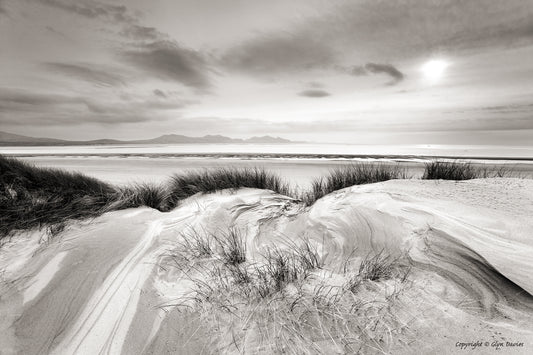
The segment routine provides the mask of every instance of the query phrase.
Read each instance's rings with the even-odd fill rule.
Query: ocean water
[[[294,156],[315,156],[333,155],[370,156],[438,156],[480,158],[527,159],[533,160],[533,146],[487,146],[479,145],[475,146],[441,145],[359,145],[337,144],[232,144],[182,144],[136,145],[130,144],[128,145],[110,145],[23,147],[0,147],[0,154],[25,155],[147,155],[153,156],[158,155],[227,155],[232,154],[240,155],[245,154],[259,156],[269,155]]]
[[[494,166],[505,165],[525,177],[533,177],[533,149],[526,147],[511,147],[499,148],[495,147],[421,146],[365,146],[297,144],[283,145],[219,145],[128,145],[17,147],[0,147],[0,153],[15,156],[39,166],[60,168],[70,171],[76,171],[119,185],[144,182],[162,183],[172,175],[196,169],[214,169],[220,167],[263,167],[278,174],[295,186],[306,189],[313,179],[326,175],[331,169],[358,161],[381,162],[385,164],[401,164],[412,178],[422,176],[425,162],[432,159],[426,156],[445,156],[461,158],[472,157],[475,163]]]

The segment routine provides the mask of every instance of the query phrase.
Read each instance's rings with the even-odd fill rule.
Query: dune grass
[[[385,181],[393,179],[402,179],[407,178],[407,172],[398,165],[388,165],[380,163],[376,164],[368,163],[357,163],[334,169],[325,177],[316,178],[312,183],[311,190],[303,193],[302,200],[308,205],[312,205],[316,201],[322,197],[330,193],[350,186],[373,183]]]
[[[30,164],[14,158],[5,157],[0,155],[0,239],[8,236],[18,230],[26,230],[36,228],[46,228],[50,234],[54,235],[62,231],[69,220],[79,220],[96,217],[105,212],[135,207],[146,206],[161,210],[166,210],[168,197],[166,187],[160,185],[138,184],[125,187],[117,187],[94,178],[78,173],[73,173],[58,169],[36,167]]]
[[[98,216],[105,211],[107,206],[113,201],[115,190],[111,185],[79,173],[72,173],[56,169],[38,168],[19,160],[0,156],[0,182],[1,186],[0,195],[0,238],[8,235],[15,230],[22,230],[47,226],[52,234],[62,230],[62,225],[70,219],[78,219]]]
[[[246,242],[240,231],[234,228],[229,228],[228,232],[221,232],[221,235],[216,236],[215,239],[219,247],[221,257],[225,264],[228,265],[236,266],[246,261]]]
[[[493,169],[482,166],[474,166],[471,162],[449,161],[431,161],[433,162],[426,163],[424,173],[421,179],[436,180],[440,179],[445,180],[453,180],[458,181],[482,178],[503,177],[508,177],[515,176],[511,169],[505,167],[501,167],[497,169]]]
[[[400,258],[394,258],[381,250],[380,252],[373,254],[369,254],[364,257],[359,264],[358,273],[349,277],[345,287],[352,292],[356,293],[361,285],[366,281],[376,281],[396,278],[404,282],[410,272],[410,268],[405,267],[399,263]],[[347,273],[346,266],[343,273]]]
[[[421,179],[433,179],[456,180],[465,180],[474,179],[478,177],[478,171],[470,163],[452,162],[436,161],[426,163],[424,173]]]
[[[377,349],[386,351],[392,338],[391,333],[404,327],[396,318],[393,308],[406,286],[407,274],[397,271],[396,259],[386,256],[384,252],[364,258],[359,269],[348,270],[345,275],[338,275],[346,280],[343,285],[329,285],[330,276],[323,276],[333,271],[320,271],[325,267],[318,253],[308,240],[287,237],[288,242],[282,246],[265,246],[257,261],[243,260],[237,264],[227,263],[220,249],[212,246],[209,253],[197,253],[187,246],[196,244],[199,239],[204,246],[207,240],[220,244],[225,244],[219,238],[233,238],[230,233],[209,233],[202,229],[202,233],[183,233],[181,238],[191,238],[190,242],[181,242],[175,255],[187,254],[193,258],[177,258],[176,265],[184,277],[191,281],[190,292],[162,307],[166,309],[177,307],[180,311],[189,310],[198,314],[204,319],[206,326],[213,327],[213,344],[218,352],[233,351],[259,353],[321,353],[340,350],[351,353],[364,352]],[[238,240],[246,241],[245,235],[240,235]]]
[[[117,187],[116,190],[115,202],[109,207],[112,209],[120,209],[144,206],[150,207],[161,211],[165,211],[168,209],[167,205],[168,195],[167,188],[163,185],[159,185],[144,183],[136,184],[124,187]]]
[[[253,167],[255,168],[223,168],[211,170],[206,169],[202,171],[193,171],[183,174],[177,174],[172,177],[168,185],[169,196],[168,201],[169,205],[176,206],[179,201],[198,193],[205,193],[214,192],[226,189],[251,188],[270,190],[283,195],[290,195],[290,189],[288,184],[284,182],[280,177],[263,168]]]
[[[174,209],[183,200],[198,193],[208,193],[228,189],[253,188],[270,190],[282,195],[291,196],[309,206],[324,196],[334,191],[355,185],[366,184],[408,177],[405,170],[398,165],[363,163],[357,163],[332,170],[327,176],[315,179],[309,190],[298,193],[278,176],[263,168],[226,168],[197,170],[174,175],[164,184],[138,184],[122,187],[113,186],[97,179],[78,173],[72,173],[57,169],[36,167],[17,159],[0,156],[0,239],[17,230],[46,227],[52,235],[61,231],[67,221],[95,217],[105,212],[127,208],[146,206],[166,212]],[[471,163],[434,161],[426,164],[422,179],[435,179],[464,180],[485,177],[508,177],[512,173],[509,169],[501,168],[497,170],[475,167]]]
[[[261,168],[247,168],[243,169],[227,168],[191,172],[173,176],[168,183],[159,185],[143,183],[122,187],[118,187],[79,173],[73,173],[51,168],[41,168],[14,158],[0,156],[0,240],[18,230],[26,230],[34,228],[47,228],[52,235],[60,232],[68,221],[96,217],[108,211],[144,206],[164,211],[168,211],[176,207],[180,201],[197,193],[207,193],[227,189],[237,189],[243,187],[266,189],[282,194],[290,194],[289,186],[283,182],[281,178]]]

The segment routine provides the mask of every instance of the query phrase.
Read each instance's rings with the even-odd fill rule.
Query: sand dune
[[[201,309],[182,308],[195,285],[189,274],[177,267],[173,255],[185,231],[194,228],[215,233],[233,226],[246,236],[247,260],[260,262],[266,246],[286,246],[288,240],[309,239],[324,262],[324,268],[315,272],[326,284],[342,283],[346,276],[340,271],[346,264],[353,274],[366,256],[384,252],[411,269],[395,303],[387,308],[394,316],[394,326],[370,347],[358,346],[366,352],[403,353],[459,352],[458,342],[487,341],[492,351],[499,342],[523,343],[503,350],[527,354],[533,349],[533,181],[516,179],[484,179],[463,182],[400,180],[348,188],[324,197],[308,208],[293,200],[267,191],[248,189],[191,197],[168,214],[145,208],[108,213],[94,220],[71,226],[49,241],[43,233],[35,232],[16,235],[0,249],[0,341],[3,353],[38,354],[42,353],[67,354],[254,353],[269,353],[260,345],[262,336],[250,321],[234,333],[231,345],[221,323],[210,323]],[[326,336],[312,335],[315,342],[308,352],[351,352],[339,333]],[[379,293],[397,285],[390,280],[368,281],[360,294],[377,299]]]

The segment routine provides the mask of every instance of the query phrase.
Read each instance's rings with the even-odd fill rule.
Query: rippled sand
[[[246,334],[246,341],[227,343],[228,335],[208,321],[200,308],[185,312],[177,306],[193,286],[190,278],[169,262],[169,253],[178,246],[183,231],[190,227],[216,231],[233,225],[246,233],[247,260],[259,260],[266,245],[284,245],[288,239],[307,238],[316,246],[325,266],[315,274],[324,282],[335,283],[344,277],[339,271],[346,260],[354,260],[348,266],[356,273],[360,261],[368,254],[382,252],[404,258],[411,268],[407,286],[398,297],[399,301],[388,309],[394,316],[394,325],[379,342],[379,347],[363,348],[366,353],[457,353],[457,342],[487,341],[522,342],[523,346],[503,350],[527,354],[533,350],[533,181],[518,179],[484,179],[464,182],[401,180],[348,188],[327,196],[308,208],[294,200],[265,191],[248,189],[192,197],[172,212],[164,213],[145,208],[108,213],[94,220],[71,226],[49,241],[43,231],[16,235],[0,249],[0,341],[3,353],[105,354],[228,353],[269,353],[259,346],[262,335],[249,328],[236,330],[234,334]],[[340,334],[313,335],[313,352],[341,353],[347,349]],[[370,296],[390,286],[390,280],[371,281],[365,292]]]

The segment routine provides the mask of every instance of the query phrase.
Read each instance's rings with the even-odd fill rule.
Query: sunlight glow
[[[421,70],[425,78],[432,82],[436,82],[440,80],[443,76],[447,67],[449,66],[449,63],[443,60],[433,59],[435,60],[430,60],[426,62],[422,65]]]

